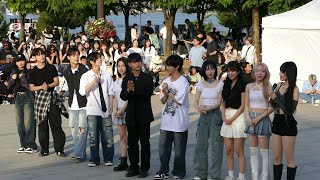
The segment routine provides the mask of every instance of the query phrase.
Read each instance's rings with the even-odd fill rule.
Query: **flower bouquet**
[[[88,33],[89,34],[93,36],[93,37],[97,36],[102,39],[107,39],[115,37],[117,35],[116,31],[116,27],[113,25],[112,21],[107,21],[107,20],[103,18],[98,18],[100,19],[96,19],[90,22],[86,25],[86,30]]]

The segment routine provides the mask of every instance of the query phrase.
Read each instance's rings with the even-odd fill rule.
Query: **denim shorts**
[[[298,132],[297,127],[297,122],[293,116],[294,115],[289,115],[285,116],[284,114],[275,114],[274,117],[272,124],[272,133],[281,136],[296,136]]]
[[[269,116],[267,116],[263,118],[254,126],[252,126],[246,125],[245,133],[253,135],[262,136],[271,136],[271,122]],[[258,113],[252,112],[251,111],[250,116],[252,119],[259,116],[262,113]]]

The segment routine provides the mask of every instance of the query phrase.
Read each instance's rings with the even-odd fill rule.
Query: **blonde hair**
[[[309,81],[316,80],[317,80],[317,76],[314,74],[310,74],[309,77]]]
[[[256,79],[254,75],[254,73],[258,68],[260,66],[264,69],[265,73],[265,76],[263,80],[263,94],[266,101],[268,101],[268,97],[269,97],[268,93],[270,84],[269,79],[270,81],[270,73],[268,67],[265,63],[261,63],[259,62],[255,64],[253,68],[253,72],[252,76],[255,82],[256,80]]]

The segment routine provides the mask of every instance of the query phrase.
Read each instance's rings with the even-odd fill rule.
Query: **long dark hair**
[[[238,62],[236,61],[230,61],[227,65],[227,71],[233,70],[238,72],[238,75],[237,82],[233,88],[237,88],[235,89],[240,92],[244,85],[243,86],[242,75],[242,70]],[[222,92],[222,97],[225,102],[230,96],[231,92],[231,88],[232,80],[227,75],[225,82],[224,80],[224,84]]]
[[[281,65],[280,70],[283,73],[287,76],[287,78],[289,85],[286,92],[284,94],[284,100],[285,100],[284,104],[286,108],[287,113],[290,114],[294,113],[296,109],[294,109],[292,105],[294,100],[293,101],[293,96],[294,88],[296,87],[297,73],[297,68],[295,63],[290,61],[288,62],[286,62]]]
[[[118,59],[117,62],[117,67],[118,65],[119,62],[123,62],[126,68],[126,74],[128,74],[129,70],[128,60],[126,57],[122,57]],[[121,77],[121,74],[119,72],[118,67],[117,70],[118,77]]]

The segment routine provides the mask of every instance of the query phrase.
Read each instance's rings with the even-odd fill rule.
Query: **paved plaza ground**
[[[63,128],[66,134],[66,140],[65,151],[69,157],[59,157],[55,155],[51,138],[50,143],[50,155],[45,157],[39,157],[38,153],[34,154],[16,153],[16,151],[19,147],[19,142],[15,122],[14,105],[0,105],[0,139],[1,143],[0,160],[0,180],[16,180],[20,179],[33,180],[71,180],[82,179],[99,180],[101,179],[106,180],[138,179],[137,177],[131,178],[125,178],[125,172],[114,172],[111,167],[107,167],[103,165],[92,168],[87,167],[87,162],[79,163],[75,163],[69,158],[72,156],[73,148],[71,133],[67,119],[63,119]],[[296,143],[296,156],[298,168],[296,180],[320,180],[320,143],[319,139],[320,129],[320,123],[319,119],[320,111],[320,107],[316,107],[309,104],[299,104],[296,116],[299,131]],[[153,109],[155,120],[151,125],[151,161],[150,176],[144,179],[151,179],[158,169],[160,164],[159,160],[158,149],[160,113],[163,107],[159,100],[159,95],[152,96]],[[186,160],[187,162],[187,173],[185,179],[191,180],[194,176],[193,169],[193,158],[195,143],[195,138],[197,126],[197,119],[199,115],[193,106],[194,99],[194,95],[190,95],[190,113],[189,111],[190,123]],[[117,133],[116,127],[114,127],[115,149],[114,164],[119,164],[119,137]],[[246,176],[248,180],[251,179],[250,174],[250,164],[248,142],[246,142],[245,148],[247,163],[247,169]],[[224,160],[222,173],[222,177],[227,176],[227,170],[224,154]],[[286,168],[284,168],[283,179],[286,177]],[[272,175],[272,167],[270,164],[270,172]],[[270,151],[270,160],[272,160],[272,154]],[[236,166],[236,175],[238,174],[237,165]],[[89,148],[87,148],[87,153],[89,156]],[[172,159],[170,164],[172,168]],[[169,178],[172,179],[172,174]]]

